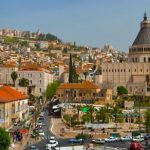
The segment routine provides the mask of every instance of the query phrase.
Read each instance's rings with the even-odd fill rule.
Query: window
[[[32,74],[29,75],[32,77]]]
[[[41,94],[42,90],[40,87],[40,92]]]
[[[112,71],[113,73],[113,68]]]
[[[41,79],[40,82],[39,80],[40,84],[42,83]]]
[[[130,68],[129,71],[130,73]]]
[[[79,96],[82,96],[82,93],[79,93]]]
[[[141,71],[142,73],[142,68]]]
[[[137,62],[137,58],[135,58],[135,62]]]
[[[148,57],[148,62],[150,62],[150,57]]]
[[[144,62],[146,62],[146,58],[144,56]]]
[[[136,68],[134,71],[136,72]]]
[[[124,73],[126,71],[124,68]]]
[[[32,80],[30,80],[30,84],[32,84]]]
[[[42,77],[42,74],[40,72],[40,77]]]

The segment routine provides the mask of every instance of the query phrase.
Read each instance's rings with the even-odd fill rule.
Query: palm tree
[[[102,107],[97,111],[96,112],[96,118],[98,122],[101,120],[102,120],[102,123],[108,123],[109,121],[109,113],[107,108],[106,107]]]
[[[76,108],[77,110],[78,120],[79,122],[79,116],[81,108],[81,105],[77,105]]]
[[[88,111],[87,114],[89,114],[91,124],[94,120],[93,119],[93,115],[95,111],[95,108],[93,106],[89,105],[88,107]]]
[[[30,86],[29,85],[29,80],[25,78],[21,78],[19,81],[19,86],[24,87]]]
[[[17,72],[15,71],[14,70],[11,74],[11,77],[13,81],[13,86],[15,86],[16,79],[18,78]]]
[[[114,116],[116,125],[116,131],[117,129],[117,124],[119,119],[119,115],[123,115],[122,114],[121,108],[120,110],[119,107],[115,106],[115,108],[114,106],[111,112],[112,116]]]

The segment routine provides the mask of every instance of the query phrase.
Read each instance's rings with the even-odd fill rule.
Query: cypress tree
[[[72,59],[72,55],[70,54],[69,69],[69,83],[73,83],[73,70]]]
[[[70,57],[69,68],[69,83],[78,83],[78,76],[75,69],[75,66],[72,61],[72,56],[70,53]]]

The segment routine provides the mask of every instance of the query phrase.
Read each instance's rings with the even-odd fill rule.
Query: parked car
[[[68,143],[73,144],[78,143],[76,144],[81,144],[85,141],[83,139],[79,139],[73,138],[71,139],[70,140],[69,138]]]
[[[45,123],[43,121],[39,120],[38,121],[36,124],[36,125],[41,126],[45,126]]]
[[[144,137],[142,136],[136,136],[138,137],[133,137],[133,141],[140,142],[144,141]]]
[[[125,137],[121,137],[120,140],[123,141],[131,141],[132,139],[132,137],[130,136],[123,136]]]
[[[44,117],[44,113],[43,110],[40,114],[40,117]]]
[[[150,139],[150,133],[148,133],[144,135],[144,139],[147,140],[145,139]]]
[[[92,143],[99,144],[104,144],[105,142],[105,140],[103,139],[94,139],[93,138]]]
[[[41,116],[37,119],[40,121],[44,121],[45,120],[43,116],[42,118]]]
[[[44,131],[40,129],[41,130],[38,130],[39,135],[41,136],[45,136],[45,135]]]
[[[30,150],[37,150],[39,149],[35,146],[37,145],[31,145],[30,148]]]
[[[113,142],[118,140],[118,138],[114,137],[108,137],[110,138],[106,138],[105,141],[106,142]]]

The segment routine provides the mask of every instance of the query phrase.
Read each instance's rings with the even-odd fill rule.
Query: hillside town
[[[9,150],[21,150],[25,149],[29,150],[41,150],[64,149],[79,149],[92,150],[97,148],[102,149],[107,149],[107,147],[112,147],[124,150],[128,148],[131,141],[135,141],[140,143],[146,149],[150,148],[150,86],[150,24],[146,12],[140,26],[139,32],[133,43],[129,47],[129,54],[116,49],[110,44],[106,44],[101,48],[86,46],[79,46],[75,41],[71,42],[64,42],[56,36],[49,33],[45,34],[41,33],[39,29],[35,32],[29,31],[20,31],[16,29],[0,29],[0,127],[6,130],[10,138]]]

